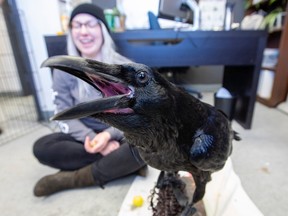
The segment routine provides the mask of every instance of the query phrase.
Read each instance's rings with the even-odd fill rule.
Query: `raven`
[[[97,118],[123,131],[126,139],[130,145],[135,145],[144,161],[151,166],[157,169],[168,172],[187,171],[192,174],[196,186],[191,203],[186,206],[182,215],[190,215],[194,204],[203,198],[207,182],[211,180],[211,173],[222,169],[232,150],[232,139],[240,140],[237,133],[232,130],[230,122],[224,114],[211,105],[204,103],[168,81],[163,76],[146,65],[134,63],[120,64],[108,64],[85,58],[68,56],[55,56],[43,61],[42,67],[56,68],[71,74],[87,82],[102,92],[104,98],[83,103],[55,115],[51,120],[60,120],[90,116]]]

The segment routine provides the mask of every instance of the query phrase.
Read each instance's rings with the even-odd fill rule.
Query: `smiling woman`
[[[58,121],[62,133],[54,133],[41,138],[35,143],[33,148],[34,154],[40,163],[62,170],[54,175],[46,176],[39,180],[34,189],[35,196],[46,196],[67,189],[97,185],[101,186],[107,182],[137,172],[143,168],[145,169],[145,164],[139,155],[137,150],[130,146],[124,140],[123,132],[102,122],[98,119],[86,117],[79,119],[65,120]],[[53,88],[55,97],[54,102],[56,106],[55,113],[59,114],[68,109],[77,105],[81,107],[89,102],[94,101],[91,106],[96,107],[107,112],[128,112],[130,110],[113,108],[115,100],[131,93],[131,90],[120,83],[116,80],[111,80],[112,76],[109,76],[104,69],[98,75],[89,73],[90,68],[83,66],[88,65],[90,61],[95,60],[102,62],[113,64],[120,64],[132,62],[130,60],[122,56],[115,51],[113,42],[109,33],[109,29],[104,16],[102,9],[95,5],[91,4],[81,4],[72,11],[70,18],[67,36],[67,50],[72,60],[74,58],[85,57],[87,62],[82,62],[81,65],[73,65],[76,67],[84,67],[85,70],[75,70],[74,72],[79,74],[80,79],[63,72],[65,67],[59,64],[56,68],[53,74]],[[102,99],[106,104],[99,102],[95,99]],[[107,110],[107,106],[112,107],[112,109]],[[72,109],[72,116],[76,116]],[[104,78],[99,79],[100,75]]]

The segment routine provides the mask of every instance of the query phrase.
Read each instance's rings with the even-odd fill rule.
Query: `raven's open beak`
[[[41,67],[46,67],[55,68],[73,75],[87,82],[93,86],[97,89],[102,92],[103,98],[79,104],[72,108],[59,113],[52,117],[51,120],[63,120],[67,119],[80,118],[93,115],[97,113],[103,112],[116,113],[131,113],[132,109],[129,108],[130,100],[132,96],[133,92],[121,78],[121,65],[113,65],[107,64],[92,60],[79,57],[65,56],[55,56],[50,58],[49,58],[42,63]]]

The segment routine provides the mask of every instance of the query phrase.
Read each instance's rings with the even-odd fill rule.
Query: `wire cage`
[[[10,40],[3,12],[2,7],[0,7],[0,77],[0,129],[2,133],[0,135],[0,146],[31,131],[38,127],[39,127],[37,110],[35,104],[34,95],[30,92],[25,92],[26,86],[21,82],[18,70],[15,63],[15,59],[12,47],[13,40]]]

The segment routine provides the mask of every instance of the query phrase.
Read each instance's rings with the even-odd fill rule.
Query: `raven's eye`
[[[147,74],[148,73],[146,73],[142,71],[140,73],[139,71],[136,75],[137,81],[141,83],[146,83],[147,82],[149,78]]]

